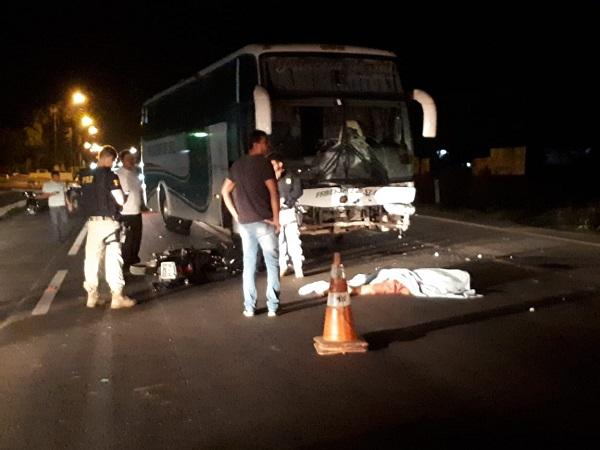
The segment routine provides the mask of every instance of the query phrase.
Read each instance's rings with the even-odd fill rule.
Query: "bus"
[[[407,102],[415,100],[423,111],[423,137],[434,137],[437,118],[435,104],[426,92],[417,89],[407,94],[402,88],[395,55],[389,51],[346,46],[314,45],[249,45],[145,101],[141,113],[141,160],[147,204],[153,210],[159,211],[168,229],[185,231],[194,221],[220,236],[229,236],[236,230],[220,196],[220,189],[232,163],[247,150],[250,133],[255,129],[264,130],[270,137],[272,150],[282,155],[287,168],[301,177],[304,190],[299,202],[302,213],[302,233],[338,233],[360,228],[402,232],[407,230],[414,210],[413,147]]]

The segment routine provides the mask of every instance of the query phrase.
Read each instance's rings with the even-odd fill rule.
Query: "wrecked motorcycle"
[[[167,250],[161,253],[153,253],[152,257],[146,264],[136,264],[130,267],[131,273],[135,275],[149,275],[153,278],[152,285],[155,291],[165,288],[170,288],[204,283],[224,279],[238,274],[242,271],[241,259],[232,248],[222,249],[197,249],[192,247],[171,250]]]

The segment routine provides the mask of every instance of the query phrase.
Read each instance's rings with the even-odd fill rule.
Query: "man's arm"
[[[44,183],[42,187],[42,193],[36,194],[36,197],[40,199],[47,199],[52,196],[57,194],[59,192],[55,191],[52,191],[50,186],[46,183]]]
[[[71,212],[73,209],[72,204],[67,194],[67,190],[65,185],[63,185],[63,193],[66,206],[69,212]]]
[[[126,196],[122,189],[120,178],[116,174],[112,174],[111,178],[109,178],[110,187],[111,193],[117,204],[122,207],[125,203],[126,199]]]
[[[126,169],[121,168],[117,173],[121,187],[121,189],[126,197],[128,196],[131,191],[132,188],[130,186],[127,178],[128,176],[127,172],[125,172]]]
[[[221,190],[222,197],[228,210],[234,219],[239,222],[239,217],[237,211],[233,202],[232,195],[231,195],[235,187],[235,183],[228,178],[226,178]]]
[[[270,194],[270,201],[273,214],[273,218],[271,222],[275,227],[278,232],[280,228],[279,218],[280,206],[280,199],[276,181],[273,179],[269,179],[264,182]]]
[[[123,206],[125,203],[125,196],[122,190],[120,189],[115,189],[111,190],[111,193],[116,202],[119,206]]]

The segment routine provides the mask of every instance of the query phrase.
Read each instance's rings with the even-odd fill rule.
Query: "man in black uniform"
[[[289,263],[292,264],[296,278],[303,278],[303,271],[302,267],[304,258],[302,248],[302,243],[300,238],[299,221],[301,214],[300,208],[297,204],[298,200],[303,194],[303,190],[300,178],[293,173],[286,170],[281,155],[277,153],[272,153],[266,156],[271,161],[278,183],[278,189],[280,197],[280,206],[281,206],[279,218],[280,223],[279,244],[279,258],[280,276],[283,277],[287,272]]]
[[[98,294],[98,269],[103,256],[105,260],[105,277],[112,293],[111,308],[115,309],[134,306],[136,302],[123,294],[123,289],[125,284],[122,269],[123,262],[121,252],[119,210],[126,201],[118,177],[111,169],[118,153],[112,146],[104,146],[100,153],[97,168],[81,175],[82,195],[82,202],[85,212],[88,217],[84,270],[85,276],[84,287],[88,294],[87,301],[87,307],[92,308],[101,303]]]

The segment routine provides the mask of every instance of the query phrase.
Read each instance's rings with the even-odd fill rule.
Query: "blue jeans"
[[[261,247],[267,270],[267,289],[266,294],[268,311],[277,311],[279,303],[280,282],[279,277],[278,254],[278,239],[273,226],[264,222],[255,222],[247,224],[239,224],[239,230],[242,241],[243,255],[243,280],[244,306],[246,311],[254,311],[256,307],[257,294],[255,281],[257,268],[258,245]]]
[[[67,209],[64,205],[59,207],[49,207],[51,223],[52,233],[54,237],[57,242],[63,242],[67,238],[68,232],[68,220]]]

